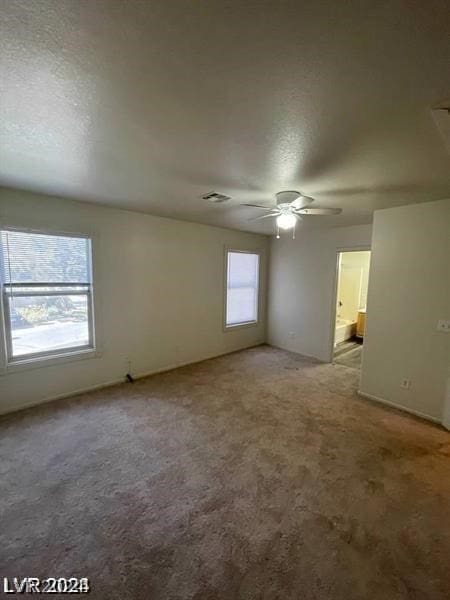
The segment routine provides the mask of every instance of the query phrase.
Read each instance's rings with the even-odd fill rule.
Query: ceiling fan
[[[295,227],[298,220],[305,215],[336,215],[342,212],[342,208],[321,208],[317,207],[309,208],[307,206],[315,200],[297,191],[282,191],[275,194],[276,202],[276,206],[271,207],[257,204],[241,204],[244,206],[255,208],[269,212],[267,214],[256,217],[249,220],[257,220],[265,218],[276,218],[277,232],[277,238],[280,238],[279,229],[288,230],[293,228],[293,237],[295,240]]]

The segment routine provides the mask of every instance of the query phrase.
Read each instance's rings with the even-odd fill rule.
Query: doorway
[[[333,363],[340,364],[355,369],[361,369],[362,354],[365,332],[366,310],[371,250],[351,250],[338,252],[336,307],[334,328]]]

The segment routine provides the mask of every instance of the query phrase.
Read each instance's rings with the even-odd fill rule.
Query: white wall
[[[450,334],[438,332],[436,328],[438,319],[450,319],[450,199],[436,202],[426,203],[376,211],[374,220],[366,331],[362,367],[361,392],[438,420],[442,420],[446,384],[450,363]],[[403,378],[411,379],[410,390],[401,389],[400,383]]]
[[[0,219],[4,223],[71,232],[92,233],[94,237],[94,274],[95,293],[100,306],[96,316],[100,330],[101,357],[7,374],[0,377],[0,412],[6,412],[31,404],[122,378],[128,369],[127,356],[130,360],[133,374],[142,374],[258,344],[265,341],[265,282],[267,237],[113,209],[0,188]],[[223,332],[223,277],[225,244],[240,249],[262,249],[262,300],[261,321],[258,326]]]
[[[337,257],[338,250],[357,248],[370,248],[372,225],[306,230],[299,227],[295,241],[286,233],[278,240],[272,237],[271,244],[269,278],[268,341],[273,345],[326,361],[330,360],[334,333],[335,298]]]

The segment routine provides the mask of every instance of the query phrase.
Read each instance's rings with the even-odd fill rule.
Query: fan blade
[[[267,218],[274,217],[278,217],[280,213],[279,212],[275,212],[275,213],[268,214],[259,216],[258,217],[250,218],[249,221],[252,221]]]
[[[314,199],[310,197],[302,195],[300,197],[293,201],[290,205],[292,208],[298,210],[309,204],[314,201]]]
[[[266,210],[274,210],[275,207],[270,207],[261,205],[251,204],[241,204],[240,206],[250,207],[255,208]]]
[[[336,215],[342,212],[342,208],[303,208],[296,211],[297,214],[306,215]]]

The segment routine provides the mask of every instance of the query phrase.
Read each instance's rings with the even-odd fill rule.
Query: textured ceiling
[[[294,188],[314,197],[318,206],[341,206],[345,211],[338,217],[309,217],[305,226],[369,223],[376,208],[450,197],[450,159],[429,110],[450,96],[450,13],[448,0],[326,1],[290,1],[143,0],[0,0],[1,15],[0,184],[189,220],[266,233],[274,229],[268,220],[252,222],[247,219],[260,213],[238,206],[242,201],[270,202],[275,191]],[[214,205],[199,198],[212,190],[232,196],[231,202]]]

